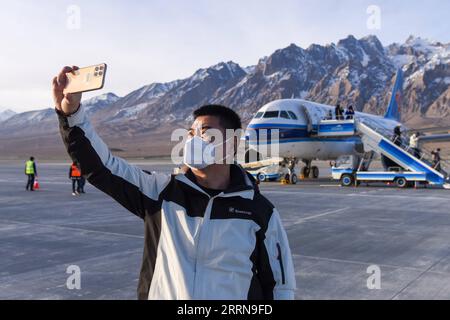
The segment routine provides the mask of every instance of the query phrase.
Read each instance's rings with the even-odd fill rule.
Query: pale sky
[[[293,43],[306,48],[312,43],[325,44],[336,42],[350,34],[358,38],[371,34],[377,35],[385,46],[393,42],[403,42],[411,34],[443,42],[450,42],[450,1],[436,0],[418,1],[402,0],[266,0],[105,0],[0,0],[0,37],[2,44],[0,48],[0,111],[8,108],[20,112],[51,107],[50,81],[63,65],[74,65],[85,66],[105,62],[110,66],[105,88],[86,97],[111,92],[122,96],[144,85],[156,82],[165,82],[187,77],[200,68],[231,60],[243,66],[254,65],[259,59]],[[371,5],[377,5],[381,10],[381,30],[367,28],[367,8]],[[72,4],[80,8],[80,28],[72,29],[77,20],[75,11],[68,10]]]

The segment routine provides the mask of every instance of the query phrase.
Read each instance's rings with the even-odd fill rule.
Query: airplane
[[[346,120],[329,120],[335,113],[335,107],[300,99],[284,99],[271,102],[261,108],[256,114],[247,127],[244,140],[247,144],[247,159],[250,152],[258,153],[261,148],[270,146],[278,149],[279,157],[284,160],[279,164],[289,167],[290,172],[288,182],[295,184],[298,178],[294,171],[296,166],[301,160],[305,165],[301,170],[301,177],[319,178],[319,170],[317,166],[313,166],[312,162],[316,160],[336,160],[343,156],[351,156],[360,157],[365,153],[364,144],[359,134],[355,130],[355,122],[361,122],[369,124],[377,130],[382,129],[386,136],[393,134],[395,127],[401,127],[403,132],[409,130],[401,124],[400,106],[402,101],[403,79],[403,72],[399,68],[396,78],[388,108],[384,116],[379,116],[361,112],[355,112],[354,119]],[[269,135],[275,130],[279,133],[279,139],[274,140],[268,139],[261,139],[261,136]]]

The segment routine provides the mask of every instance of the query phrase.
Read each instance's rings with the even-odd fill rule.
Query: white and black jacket
[[[145,221],[145,246],[138,290],[138,299],[159,299],[232,300],[293,299],[296,286],[293,263],[287,237],[278,212],[268,200],[261,195],[252,178],[239,166],[232,166],[231,186],[227,190],[212,198],[196,184],[192,172],[178,175],[150,174],[111,154],[108,148],[95,132],[81,107],[77,113],[67,118],[59,114],[61,135],[72,160],[80,164],[81,170],[90,183],[113,198],[131,212]]]

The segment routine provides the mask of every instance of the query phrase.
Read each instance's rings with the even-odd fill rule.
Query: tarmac
[[[450,299],[450,191],[438,189],[398,189],[381,185],[344,188],[327,178],[328,170],[322,170],[323,176],[318,180],[301,181],[296,187],[275,183],[261,184],[262,193],[268,197],[279,210],[288,235],[295,265],[297,284],[296,298],[305,300],[316,299],[356,300],[391,299]],[[71,184],[68,178],[69,164],[38,164],[40,190],[33,193],[25,191],[24,163],[0,162],[0,299],[57,299],[118,299],[135,300],[143,246],[143,223],[105,195],[87,184],[87,194],[76,198],[71,195]],[[67,272],[69,266],[78,266],[81,271],[81,288],[69,290],[66,283],[71,274]],[[171,165],[159,163],[139,165],[145,170],[171,172]],[[381,273],[372,274],[374,269]]]

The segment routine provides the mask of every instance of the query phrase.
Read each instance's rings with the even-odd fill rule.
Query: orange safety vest
[[[80,177],[82,176],[80,171],[76,165],[72,165],[71,168],[71,177]]]

